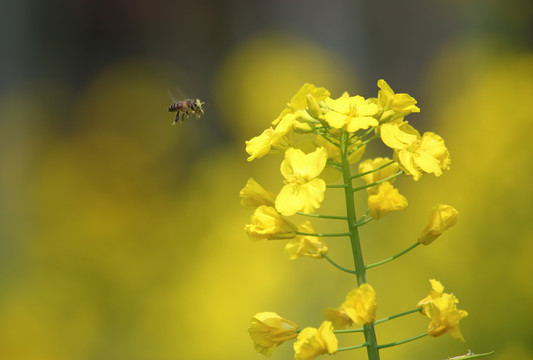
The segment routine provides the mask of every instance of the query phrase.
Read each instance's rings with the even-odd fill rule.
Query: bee
[[[177,112],[176,116],[172,125],[175,125],[180,119],[182,123],[185,118],[192,114],[196,115],[197,119],[198,118],[205,113],[202,108],[203,103],[198,99],[184,99],[186,100],[179,101],[169,106],[168,111],[171,112]]]

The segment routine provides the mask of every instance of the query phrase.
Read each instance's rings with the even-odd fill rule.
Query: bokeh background
[[[260,359],[246,333],[251,315],[261,311],[274,311],[304,326],[319,326],[323,307],[337,307],[355,283],[353,278],[332,268],[327,262],[309,259],[289,260],[283,255],[284,242],[249,242],[243,230],[251,212],[240,207],[238,193],[251,175],[274,192],[282,186],[278,157],[271,156],[247,164],[243,142],[263,131],[305,81],[326,87],[337,97],[345,90],[368,97],[377,95],[377,80],[384,77],[397,92],[406,92],[418,99],[422,112],[409,118],[420,131],[434,131],[443,136],[452,155],[452,169],[440,178],[425,176],[417,184],[405,177],[396,183],[411,204],[405,212],[388,215],[361,230],[367,262],[377,261],[409,246],[428,220],[430,209],[436,203],[452,204],[461,212],[458,224],[430,247],[421,247],[396,261],[370,271],[368,276],[378,293],[378,318],[411,309],[429,290],[428,278],[437,278],[461,300],[459,306],[471,314],[460,324],[467,343],[458,343],[446,335],[382,350],[382,359],[441,359],[465,353],[497,350],[492,359],[533,359],[533,260],[533,188],[530,184],[533,170],[533,4],[530,0],[282,1],[209,0],[193,1],[60,1],[2,1],[0,21],[0,358],[8,360],[117,359]],[[417,314],[378,326],[378,341],[383,344],[415,335],[425,330],[428,320]],[[169,91],[175,98],[196,97],[205,101],[205,116],[171,128]],[[340,238],[329,240],[330,255],[346,267],[351,263],[348,249]],[[324,212],[342,212],[342,205],[332,190],[324,205]],[[288,343],[277,348],[271,359],[292,359],[292,345]],[[334,355],[339,359],[367,358],[363,349]],[[342,347],[362,342],[358,334],[340,337]],[[323,231],[343,229],[341,224],[318,223],[314,226]],[[378,146],[371,155],[385,155]]]

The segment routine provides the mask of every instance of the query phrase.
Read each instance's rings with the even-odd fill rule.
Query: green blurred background
[[[283,254],[284,242],[250,242],[242,229],[251,214],[239,204],[238,193],[250,175],[275,192],[282,186],[278,157],[267,157],[247,164],[243,142],[263,131],[305,81],[330,89],[335,97],[345,90],[368,97],[377,95],[377,80],[384,77],[397,92],[407,92],[418,100],[422,113],[410,116],[410,122],[421,131],[434,131],[444,137],[452,155],[452,169],[440,178],[425,176],[417,184],[405,177],[396,183],[411,205],[404,213],[391,214],[361,230],[367,262],[377,261],[412,245],[435,203],[450,203],[460,211],[459,223],[430,247],[421,247],[394,262],[369,271],[368,278],[378,292],[378,318],[411,309],[429,290],[428,278],[438,278],[471,315],[460,324],[467,344],[458,343],[448,336],[429,338],[382,351],[382,359],[443,359],[468,352],[498,351],[491,359],[533,359],[533,236],[532,223],[533,127],[533,4],[530,0],[286,1],[203,0],[199,1],[26,1],[1,3],[0,24],[0,359],[130,359],[263,359],[254,350],[247,333],[250,316],[261,311],[274,311],[302,325],[320,325],[322,308],[339,306],[355,279],[337,271],[324,261],[305,259],[290,261]],[[378,326],[377,333],[380,344],[402,339],[423,332],[429,321],[418,314]],[[205,116],[171,128],[169,90],[176,98],[197,97],[205,101]],[[346,267],[351,263],[348,249],[340,238],[328,241],[331,256]],[[344,207],[333,189],[324,203],[324,213],[341,213]],[[292,359],[292,344],[285,344],[275,351],[271,359]],[[334,355],[339,359],[367,358],[363,349]],[[320,231],[343,230],[342,224],[315,223]],[[356,335],[340,337],[341,347],[362,342]],[[386,155],[378,146],[370,156]]]

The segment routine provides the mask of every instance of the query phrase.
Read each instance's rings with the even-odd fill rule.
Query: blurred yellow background
[[[242,1],[186,3],[161,1],[149,6],[137,0],[126,8],[119,2],[81,2],[79,6],[58,2],[45,9],[36,1],[22,23],[15,17],[3,25],[15,31],[2,61],[4,81],[0,95],[0,359],[263,359],[254,349],[247,333],[250,317],[257,312],[274,311],[302,326],[319,326],[323,308],[339,306],[356,281],[322,260],[288,260],[283,253],[284,242],[251,242],[242,230],[251,213],[239,205],[238,192],[252,176],[272,192],[281,189],[280,158],[273,155],[247,163],[243,143],[266,128],[305,81],[328,88],[336,97],[344,91],[369,97],[377,96],[377,80],[384,77],[396,92],[407,92],[417,99],[422,111],[407,118],[418,130],[436,132],[444,138],[452,156],[452,169],[439,178],[426,175],[417,183],[402,177],[395,184],[409,200],[409,208],[363,227],[361,234],[367,264],[392,255],[412,244],[428,220],[431,207],[437,203],[451,204],[460,211],[458,224],[429,247],[421,247],[395,261],[369,271],[368,278],[377,290],[378,318],[411,309],[429,292],[429,278],[437,278],[461,300],[459,306],[470,314],[460,325],[467,343],[458,343],[446,335],[381,350],[382,359],[443,359],[468,352],[497,351],[491,359],[533,359],[533,272],[532,189],[528,177],[533,174],[533,121],[530,106],[533,96],[533,57],[531,35],[533,5],[525,1],[504,7],[503,1],[438,3],[412,0],[402,6],[382,1],[369,5],[334,0],[329,6],[312,2],[299,6],[278,1],[253,5]],[[416,314],[377,326],[378,341],[385,344],[424,332],[428,320]],[[205,101],[205,116],[172,127],[169,92]],[[330,256],[350,268],[349,245],[341,239],[329,239]],[[344,207],[334,188],[327,193],[323,213],[341,213]],[[271,359],[293,358],[290,342],[276,349]],[[317,231],[343,231],[343,223],[316,222]],[[336,354],[337,359],[366,358],[364,349]],[[363,342],[359,335],[339,336],[341,347]],[[367,156],[386,156],[383,147],[369,148]],[[26,25],[31,36],[19,37]],[[12,43],[21,41],[22,51]]]

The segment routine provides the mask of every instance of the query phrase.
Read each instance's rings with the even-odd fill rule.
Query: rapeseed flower
[[[330,96],[330,92],[324,88],[320,87],[316,87],[314,84],[305,83],[298,91],[293,97],[287,105],[287,107],[281,113],[273,122],[274,125],[278,124],[287,114],[294,114],[301,113],[301,111],[305,111],[308,106],[308,102],[310,101],[309,97],[311,97],[311,101],[317,103],[324,100]]]
[[[353,96],[351,97],[345,92],[342,96],[336,99],[326,98],[325,103],[331,109],[323,117],[326,122],[331,126],[337,129],[345,127],[348,132],[354,132],[361,129],[367,129],[372,126],[376,126],[380,123],[372,116],[377,113],[379,109],[377,105],[366,100],[361,96]]]
[[[257,240],[266,239],[270,240],[285,239],[291,239],[295,237],[297,230],[297,226],[280,215],[275,208],[266,205],[258,206],[251,218],[251,224],[245,225],[245,230],[251,240]]]
[[[293,129],[300,122],[296,121],[300,114],[294,113],[290,113],[285,116],[277,125],[274,129],[271,127],[263,131],[263,133],[246,142],[246,152],[250,155],[247,160],[251,161],[257,158],[261,158],[270,152],[272,148],[273,148],[279,151],[284,151],[290,147],[290,142],[286,137],[287,133]]]
[[[324,169],[327,159],[327,152],[322,146],[313,152],[306,154],[301,149],[289,148],[285,153],[285,158],[281,165],[281,172],[285,178],[285,185],[281,190],[276,199],[275,206],[279,213],[286,216],[294,215],[297,211],[302,211],[306,213],[312,213],[319,208],[324,198],[324,194],[326,189],[326,182],[318,177]]]
[[[261,205],[265,205],[273,207],[275,201],[276,195],[266,190],[252,178],[250,178],[247,183],[245,187],[240,191],[241,203],[244,207],[249,208],[254,210]]]
[[[337,352],[338,346],[338,342],[333,332],[333,327],[332,323],[328,321],[324,321],[318,329],[310,327],[306,327],[299,333],[296,341],[294,344],[295,355],[294,360],[311,360],[322,354],[333,354]]]
[[[434,279],[430,279],[431,289],[429,295],[423,299],[418,302],[417,306],[421,306],[425,304],[426,303],[430,302],[439,297],[444,293],[444,287],[439,281]],[[422,308],[422,312],[423,314],[423,310]]]
[[[412,97],[405,93],[395,93],[384,79],[380,79],[377,84],[380,89],[376,102],[383,112],[381,115],[380,122],[386,122],[400,119],[409,114],[420,112],[420,109],[415,104],[418,102]]]
[[[387,181],[380,183],[379,185],[377,193],[369,195],[367,201],[370,212],[370,216],[377,220],[379,219],[389,212],[403,210],[408,206],[408,202],[406,198],[399,193],[398,189],[395,188]]]
[[[431,321],[428,326],[428,335],[435,337],[441,336],[445,333],[449,333],[453,338],[464,343],[464,338],[459,327],[459,321],[468,316],[468,313],[464,310],[459,310],[456,305],[458,302],[457,298],[452,294],[444,293],[444,288],[441,283],[435,280],[430,280],[432,285],[432,289],[429,296],[421,300],[417,305],[422,306],[422,313],[432,320]]]
[[[374,323],[376,315],[376,308],[377,308],[375,291],[371,285],[366,282],[357,288],[350,291],[347,295],[345,300],[339,309],[326,308],[323,313],[326,319],[332,322],[335,329],[343,329],[350,326],[354,323],[362,325],[370,324]]]
[[[254,315],[252,318],[251,324],[248,331],[254,343],[254,346],[257,351],[267,356],[270,356],[274,349],[282,343],[297,337],[297,325],[291,321],[283,318],[273,312],[264,312]]]
[[[442,138],[438,135],[431,132],[427,132],[422,136],[413,128],[405,123],[400,124],[396,123],[388,123],[381,126],[380,132],[382,141],[395,151],[395,159],[400,165],[407,175],[411,175],[415,181],[419,180],[423,172],[428,173],[432,173],[436,176],[440,176],[443,170],[448,170],[450,167],[450,156]]]

